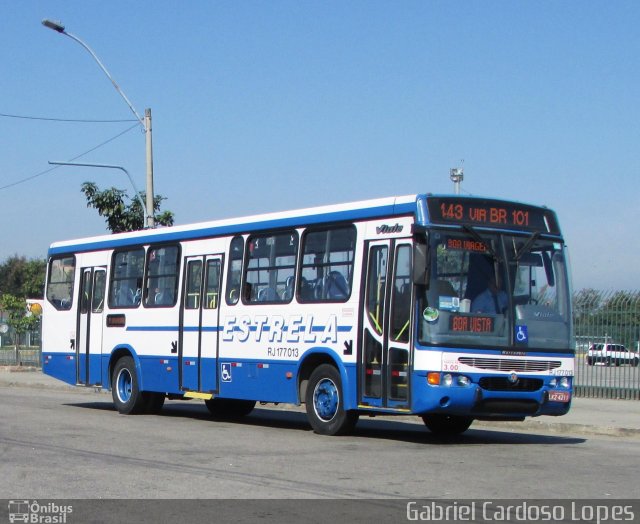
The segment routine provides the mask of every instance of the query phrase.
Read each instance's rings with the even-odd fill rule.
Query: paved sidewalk
[[[509,422],[501,423],[476,421],[473,426],[495,427],[504,429],[508,428],[521,431],[546,431],[565,434],[598,435],[621,436],[640,438],[640,401],[584,398],[574,398],[571,409],[568,414],[560,417],[553,417],[545,416],[527,419],[523,422]],[[0,387],[27,387],[49,389],[61,389],[74,390],[74,387],[48,376],[33,368],[26,368],[4,367],[0,366]]]

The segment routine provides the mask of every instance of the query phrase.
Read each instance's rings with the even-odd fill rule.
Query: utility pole
[[[41,22],[44,26],[67,36],[81,45],[84,49],[88,51],[119,93],[142,126],[145,133],[146,157],[146,223],[148,228],[155,228],[154,209],[153,159],[152,152],[152,138],[151,115],[151,109],[146,109],[144,119],[140,116],[124,93],[118,85],[92,49],[83,41],[78,37],[66,31],[65,26],[58,22],[46,19]]]
[[[144,122],[146,149],[146,199],[147,221],[147,228],[155,228],[154,207],[154,191],[153,168],[152,132],[151,108],[147,108],[145,111],[145,118]]]

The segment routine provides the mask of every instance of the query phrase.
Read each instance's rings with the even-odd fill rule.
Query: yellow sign
[[[42,313],[42,306],[38,303],[33,303],[28,306],[30,312],[35,316],[40,316]]]

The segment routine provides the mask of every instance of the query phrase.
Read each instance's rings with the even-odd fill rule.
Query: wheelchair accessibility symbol
[[[528,342],[528,330],[526,325],[518,325],[520,326],[516,326],[516,331],[515,335],[516,343],[519,344],[527,344]]]
[[[231,368],[231,364],[229,363],[222,363],[221,366],[221,378],[223,382],[230,382],[232,381]]]

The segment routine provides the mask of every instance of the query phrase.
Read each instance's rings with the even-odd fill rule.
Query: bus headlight
[[[560,380],[560,387],[568,389],[570,388],[570,382],[569,377],[562,377]]]
[[[440,384],[445,387],[453,387],[451,386],[466,387],[471,383],[471,379],[469,377],[462,375],[456,375],[448,373],[442,375],[441,379]]]
[[[470,381],[469,377],[462,375],[458,375],[456,378],[456,382],[458,386],[467,386],[469,385],[471,381]]]
[[[549,383],[549,387],[556,387],[557,383],[557,379],[553,377]]]

